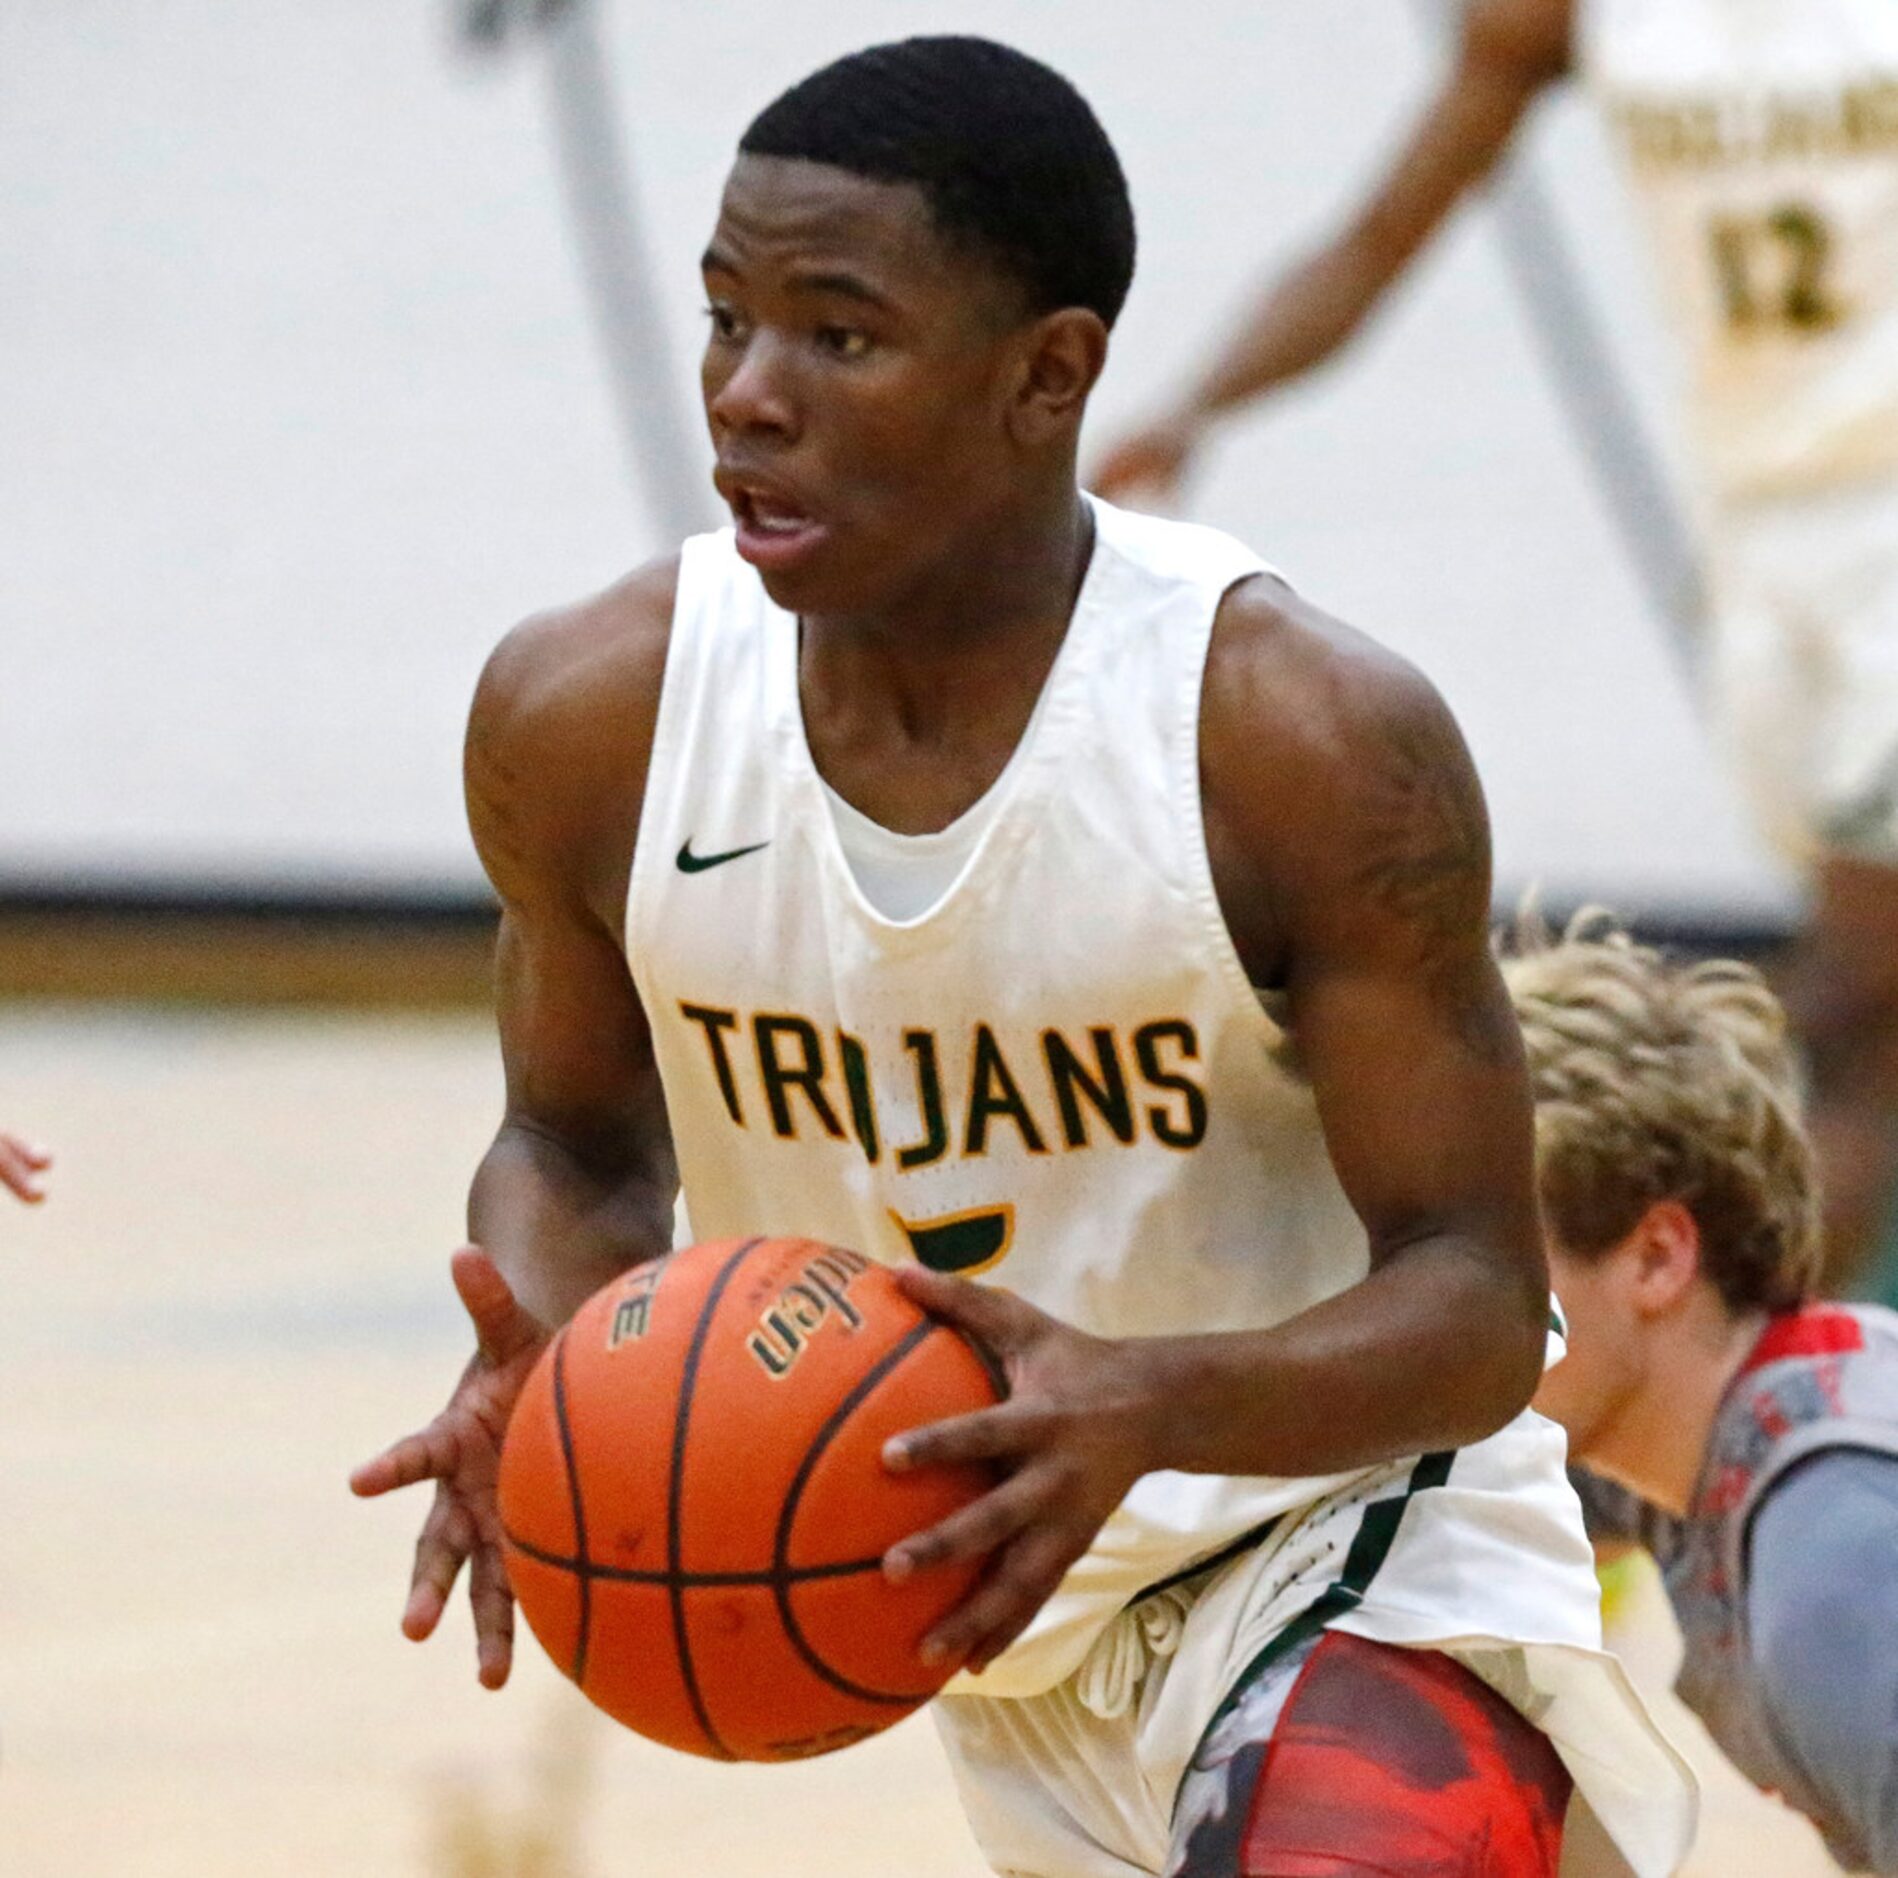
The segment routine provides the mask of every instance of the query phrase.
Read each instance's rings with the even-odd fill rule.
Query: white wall
[[[0,880],[451,890],[474,880],[456,793],[459,722],[484,650],[514,617],[603,582],[661,544],[625,471],[567,241],[535,60],[457,56],[441,0],[0,0]],[[1348,363],[1234,435],[1198,494],[1198,512],[1251,538],[1320,601],[1418,657],[1458,708],[1490,786],[1503,881],[1679,914],[1748,918],[1782,903],[1784,886],[1747,838],[1557,409],[1482,216],[1467,217]],[[771,93],[837,50],[911,30],[988,30],[1051,58],[1087,91],[1122,148],[1141,217],[1142,267],[1095,419],[1098,437],[1149,401],[1228,318],[1241,285],[1320,230],[1361,183],[1429,79],[1433,53],[1403,1],[1169,0],[736,0],[715,9],[646,9],[608,0],[608,24],[681,380],[698,341],[695,262],[736,133]],[[1558,108],[1537,147],[1645,399],[1660,395],[1660,356],[1597,137],[1580,107]]]

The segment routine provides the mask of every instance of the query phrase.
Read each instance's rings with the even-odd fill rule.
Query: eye
[[[705,311],[716,340],[729,343],[741,337],[743,328],[742,318],[737,309],[727,302],[714,301],[707,304]]]
[[[821,349],[843,359],[857,359],[866,355],[872,345],[869,335],[860,329],[834,325],[826,325],[818,328],[815,335],[816,342]]]

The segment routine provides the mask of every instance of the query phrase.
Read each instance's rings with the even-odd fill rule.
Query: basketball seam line
[[[815,1431],[788,1491],[781,1511],[774,1551],[774,1565],[787,1572],[791,1527],[812,1471],[832,1440],[863,1400],[933,1333],[945,1327],[926,1317],[878,1360]],[[792,1608],[789,1583],[782,1579],[774,1581],[774,1593],[785,1634],[811,1671],[844,1694],[878,1705],[912,1707],[929,1698],[930,1691],[912,1694],[872,1690],[855,1683],[825,1663],[805,1637]]]
[[[710,1288],[700,1310],[683,1366],[676,1412],[667,1505],[667,1554],[670,1579],[668,1590],[679,1667],[693,1713],[717,1756],[730,1760],[737,1758],[713,1728],[692,1661],[682,1582],[682,1498],[689,1415],[701,1356],[723,1293],[742,1262],[763,1239],[759,1235],[746,1240],[731,1255]]]
[[[945,1323],[938,1326],[949,1331],[968,1347],[989,1378],[999,1403],[1007,1401],[1012,1393],[1012,1388],[1004,1363],[983,1341],[960,1326]]]
[[[563,1326],[555,1345],[553,1371],[554,1408],[573,1513],[579,1586],[577,1632],[571,1677],[577,1686],[583,1687],[590,1638],[591,1590],[584,1510],[574,1445],[567,1409],[564,1357],[567,1332]]]
[[[881,1569],[882,1554],[871,1557],[802,1567],[788,1566],[781,1572],[775,1568],[750,1571],[683,1571],[675,1579],[686,1589],[761,1586],[838,1578]],[[528,1558],[548,1566],[572,1572],[585,1571],[596,1580],[654,1586],[671,1586],[676,1576],[667,1570],[612,1567],[592,1560],[584,1562],[534,1544],[504,1526],[503,1533],[508,1544]]]

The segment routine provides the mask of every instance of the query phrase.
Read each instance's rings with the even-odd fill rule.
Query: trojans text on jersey
[[[737,1128],[766,1127],[781,1139],[851,1141],[873,1166],[890,1154],[898,1170],[909,1171],[950,1157],[981,1158],[1002,1142],[1036,1155],[1150,1141],[1181,1152],[1197,1148],[1207,1132],[1208,1110],[1197,1031],[1185,1018],[1161,1017],[1130,1029],[1100,1023],[1073,1034],[1051,1027],[1005,1049],[991,1023],[976,1023],[961,1034],[923,1025],[901,1028],[896,1049],[879,1056],[860,1038],[789,1011],[750,1012],[681,1000],[677,1009],[704,1039],[703,1072],[715,1082],[726,1115]],[[885,1120],[900,1090],[908,1139],[889,1139]]]

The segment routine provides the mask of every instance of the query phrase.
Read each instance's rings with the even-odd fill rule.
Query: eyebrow
[[[845,271],[792,272],[786,284],[796,291],[842,298],[884,310],[893,310],[893,303],[859,276]],[[714,246],[707,249],[701,259],[701,270],[707,273],[741,274],[742,269]]]
[[[793,273],[788,283],[796,290],[847,299],[885,310],[891,309],[891,302],[860,277],[846,272]]]

